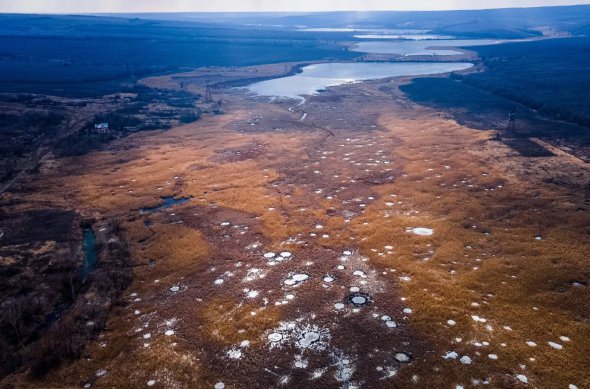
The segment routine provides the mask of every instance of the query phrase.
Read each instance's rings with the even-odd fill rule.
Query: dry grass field
[[[337,87],[310,99],[291,113],[288,102],[269,102],[230,88],[214,92],[224,101],[224,113],[163,132],[137,133],[81,157],[46,160],[37,179],[21,183],[3,198],[20,197],[20,207],[45,204],[100,218],[106,215],[121,219],[135,262],[133,283],[111,315],[106,329],[80,360],[60,367],[41,382],[11,375],[4,381],[17,387],[292,388],[452,388],[485,387],[590,388],[590,218],[587,188],[590,182],[589,166],[566,155],[526,159],[492,138],[494,134],[463,127],[436,112],[411,103],[396,88],[401,80],[381,80]],[[159,205],[165,196],[188,201],[146,213],[141,209]],[[182,78],[193,91],[203,86],[198,76]],[[178,78],[150,80],[172,88],[178,87]]]

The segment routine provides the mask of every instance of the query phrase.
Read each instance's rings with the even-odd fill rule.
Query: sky
[[[100,13],[133,12],[255,12],[271,11],[296,12],[334,11],[346,10],[355,11],[378,10],[424,10],[469,9],[546,6],[555,5],[590,4],[590,1],[562,0],[446,0],[414,0],[410,1],[386,0],[213,0],[64,0],[0,0],[0,12],[9,13]]]

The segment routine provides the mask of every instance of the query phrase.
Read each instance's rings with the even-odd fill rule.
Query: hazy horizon
[[[381,0],[359,0],[329,1],[299,0],[296,4],[292,2],[283,0],[249,0],[238,3],[232,0],[220,0],[214,3],[202,1],[178,0],[169,1],[164,4],[145,0],[133,0],[129,1],[111,0],[96,2],[69,0],[51,0],[47,1],[31,0],[24,0],[17,2],[10,0],[0,0],[0,13],[33,13],[50,14],[73,13],[144,13],[167,12],[226,12],[230,13],[249,12],[312,12],[345,11],[426,11],[492,9],[507,8],[523,8],[553,6],[588,5],[589,1],[545,0],[526,0],[522,1],[506,0],[491,0],[487,2],[477,4],[470,0],[441,1],[417,0],[410,4],[406,2]]]

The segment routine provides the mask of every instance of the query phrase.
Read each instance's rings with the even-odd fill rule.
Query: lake
[[[423,34],[429,32],[429,30],[421,29],[390,29],[368,28],[305,28],[303,29],[298,29],[298,31],[309,32],[332,32],[336,33],[357,32],[373,34],[397,34],[401,35],[418,34]]]
[[[451,40],[447,39],[435,40],[417,40],[389,41],[381,39],[380,41],[359,42],[353,46],[352,51],[359,52],[369,53],[409,55],[437,55],[441,56],[450,55],[459,55],[463,53],[457,50],[445,49],[439,47],[463,47],[488,45],[504,43],[500,40],[479,39],[473,40]]]
[[[409,40],[413,41],[424,40],[449,40],[454,38],[451,36],[447,36],[427,34],[360,34],[358,35],[353,35],[353,37],[358,39],[385,40]]]
[[[315,64],[303,67],[301,73],[291,76],[273,79],[255,83],[246,88],[253,93],[264,96],[304,100],[303,96],[312,95],[328,87],[374,79],[405,76],[413,76],[448,73],[448,72],[464,70],[474,66],[470,63],[446,63],[424,62],[400,62],[396,63],[372,62],[357,62],[353,63],[331,63]]]

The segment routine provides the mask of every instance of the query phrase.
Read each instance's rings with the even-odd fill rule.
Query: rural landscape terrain
[[[565,7],[474,11],[286,14],[132,14],[67,16],[0,14],[0,388],[475,388],[590,388],[590,93],[590,6]]]

